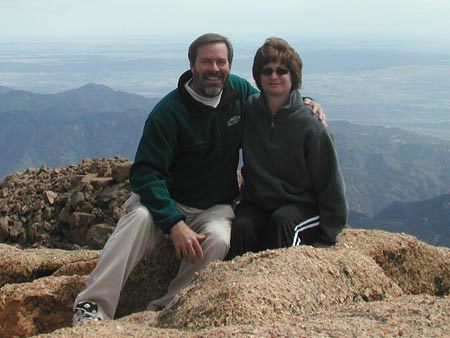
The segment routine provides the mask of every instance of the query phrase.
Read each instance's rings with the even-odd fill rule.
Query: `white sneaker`
[[[88,301],[84,301],[79,303],[75,306],[75,307],[73,319],[73,325],[77,325],[85,323],[91,321],[100,321],[101,319],[99,316],[98,309],[98,305],[94,302]]]

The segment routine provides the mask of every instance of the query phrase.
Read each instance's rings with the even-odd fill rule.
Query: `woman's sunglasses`
[[[261,74],[265,76],[271,76],[273,72],[277,72],[275,73],[280,76],[285,75],[289,73],[289,70],[284,68],[278,67],[275,69],[273,69],[269,67],[268,68],[264,68],[261,70]]]

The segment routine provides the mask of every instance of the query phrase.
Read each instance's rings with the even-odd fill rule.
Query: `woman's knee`
[[[286,214],[278,209],[279,210],[274,211],[271,216],[270,219],[271,226],[276,228],[283,227],[288,223],[288,219],[286,216]]]
[[[244,215],[242,216],[237,216],[234,220],[232,224],[232,234],[249,233],[254,233],[256,228],[256,223],[251,217]]]

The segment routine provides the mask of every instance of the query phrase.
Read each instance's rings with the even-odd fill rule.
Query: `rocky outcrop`
[[[28,337],[43,332],[50,332],[56,329],[70,325],[73,313],[72,308],[75,297],[85,286],[87,276],[94,268],[99,257],[100,251],[90,250],[67,251],[56,249],[20,249],[0,243],[0,254],[3,258],[0,262],[0,337]],[[158,246],[151,255],[144,258],[134,270],[125,286],[120,299],[119,306],[116,316],[120,317],[144,310],[150,301],[161,296],[166,292],[169,282],[175,276],[179,263],[174,254],[171,243],[167,241]]]
[[[71,328],[72,308],[75,297],[84,287],[88,275],[96,265],[102,247],[123,212],[121,205],[129,195],[128,171],[131,163],[123,158],[86,160],[76,166],[53,169],[42,167],[11,175],[0,183],[0,242],[0,256],[0,337],[98,337],[342,337],[450,337],[450,248],[430,246],[408,235],[375,230],[344,229],[337,246],[332,248],[316,248],[305,246],[247,254],[227,262],[215,262],[199,273],[189,287],[184,290],[161,312],[145,311],[145,305],[165,292],[179,265],[170,242],[165,242],[143,259],[133,271],[122,293],[115,319]]]
[[[67,251],[52,249],[19,249],[6,245],[0,245],[0,252],[5,259],[1,266],[0,313],[0,337],[25,337],[48,332],[41,337],[104,337],[119,336],[142,337],[269,337],[274,336],[309,337],[393,337],[397,336],[410,337],[424,336],[445,337],[450,333],[450,249],[430,246],[410,236],[374,230],[345,229],[338,245],[333,248],[315,248],[307,246],[246,254],[231,261],[213,263],[197,275],[192,284],[184,290],[162,311],[157,313],[145,311],[145,304],[162,294],[176,271],[177,263],[170,243],[165,243],[138,265],[123,291],[116,320],[70,328],[72,303],[77,293],[83,288],[87,273],[94,267],[99,251]]]
[[[117,157],[113,159],[102,158],[82,161],[79,165],[73,165],[63,168],[48,168],[44,166],[38,169],[31,168],[22,173],[15,173],[5,178],[0,184],[0,242],[15,243],[25,246],[42,246],[55,248],[72,249],[86,248],[95,249],[102,248],[108,237],[112,232],[118,219],[124,214],[123,203],[128,197],[130,193],[128,174],[131,162],[123,158]]]

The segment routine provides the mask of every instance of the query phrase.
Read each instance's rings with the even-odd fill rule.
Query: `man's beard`
[[[206,86],[206,84],[203,88],[204,91],[207,97],[215,97],[220,94],[223,88],[223,86]]]
[[[197,85],[197,86],[202,92],[198,94],[208,97],[215,97],[220,94],[223,89],[224,84],[226,80],[226,78],[223,73],[219,71],[220,72],[209,72],[205,73],[200,78],[200,74],[197,72],[193,72],[193,80]],[[216,84],[212,85],[206,83],[208,77],[215,77],[221,80],[221,82]]]

